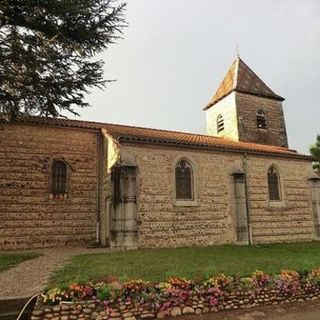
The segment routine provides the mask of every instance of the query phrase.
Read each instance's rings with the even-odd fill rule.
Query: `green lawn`
[[[158,281],[164,280],[170,276],[176,275],[189,278],[197,276],[205,277],[216,274],[223,273],[230,275],[247,275],[258,269],[270,273],[275,273],[283,269],[293,269],[298,271],[307,270],[316,267],[320,267],[320,243],[313,242],[309,243],[279,244],[253,246],[222,246],[169,249],[151,249],[131,251],[77,255],[62,269],[56,272],[51,279],[49,286],[67,284],[71,282],[81,282],[87,280],[97,280],[110,275],[125,279],[131,278]]]
[[[19,252],[15,253],[0,253],[0,272],[1,272],[15,266],[23,261],[35,258],[41,255],[41,254],[33,252]]]

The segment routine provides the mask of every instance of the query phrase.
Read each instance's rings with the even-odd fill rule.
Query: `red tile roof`
[[[303,158],[311,160],[313,158],[307,155],[299,154],[294,150],[282,147],[246,142],[238,142],[226,138],[204,135],[173,131],[155,129],[139,127],[123,125],[84,121],[60,118],[32,117],[22,123],[31,124],[55,126],[69,127],[100,130],[105,129],[116,139],[120,142],[127,142],[162,145],[168,145],[200,149],[210,149],[214,150],[219,149],[237,152],[241,152],[269,154],[286,157]]]
[[[230,93],[234,91],[242,93],[245,93],[262,97],[283,101],[285,99],[280,96],[274,93],[242,60],[238,57],[233,63],[224,78],[215,94],[204,109],[205,110],[209,108],[215,104]]]

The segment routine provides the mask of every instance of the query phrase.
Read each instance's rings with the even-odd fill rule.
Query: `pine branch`
[[[103,62],[99,60],[95,61],[91,59],[97,53],[105,49],[121,37],[123,28],[127,25],[124,18],[125,3],[118,4],[113,0],[1,0],[0,5],[0,113],[6,113],[13,117],[32,114],[56,117],[67,111],[77,116],[74,106],[85,107],[90,106],[84,100],[84,95],[93,87],[103,88],[107,80],[103,80]]]

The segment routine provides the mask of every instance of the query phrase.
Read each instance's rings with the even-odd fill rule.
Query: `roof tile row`
[[[295,150],[277,146],[260,144],[247,142],[240,142],[225,138],[220,137],[189,133],[131,126],[78,120],[58,118],[32,117],[22,122],[28,124],[56,126],[80,128],[99,130],[104,129],[120,142],[150,143],[151,144],[162,144],[179,146],[206,149],[223,149],[238,152],[242,152],[270,154],[281,156],[299,158],[312,159],[310,156],[297,153]]]

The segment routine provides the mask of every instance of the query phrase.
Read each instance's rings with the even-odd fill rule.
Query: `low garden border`
[[[147,319],[158,319],[185,314],[199,314],[224,310],[247,308],[266,305],[274,305],[289,302],[320,299],[320,268],[306,272],[298,272],[284,269],[279,275],[270,275],[260,271],[254,272],[250,277],[226,276],[222,274],[205,280],[196,279],[190,280],[175,277],[161,283],[146,282],[141,280],[134,280],[122,283],[111,277],[102,282],[97,283],[75,284],[62,288],[54,288],[42,294],[37,303],[31,320],[48,320],[103,319],[124,320]]]

